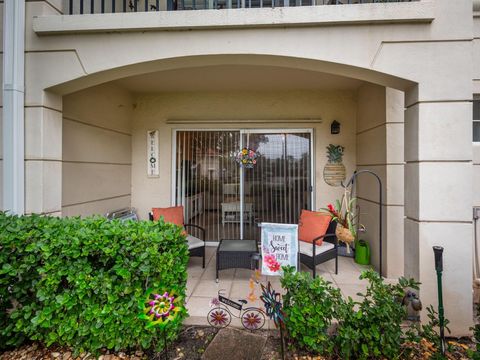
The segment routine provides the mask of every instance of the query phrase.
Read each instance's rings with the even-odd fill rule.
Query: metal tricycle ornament
[[[225,290],[219,290],[217,297],[211,300],[210,305],[214,308],[210,310],[207,316],[207,321],[211,326],[219,328],[227,327],[230,323],[232,319],[232,316],[241,319],[242,326],[249,331],[253,331],[261,329],[265,323],[265,315],[262,309],[255,307],[248,307],[243,310],[243,306],[247,304],[247,300],[241,299],[237,301],[234,301],[222,295]],[[231,310],[232,308],[238,311],[237,313]]]

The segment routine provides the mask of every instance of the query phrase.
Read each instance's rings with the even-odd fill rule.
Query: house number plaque
[[[148,130],[147,133],[147,173],[148,177],[159,177],[158,151],[158,130]]]

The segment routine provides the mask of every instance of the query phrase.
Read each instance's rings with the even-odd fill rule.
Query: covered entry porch
[[[356,170],[369,169],[379,174],[388,190],[384,212],[384,235],[383,274],[393,277],[403,275],[403,92],[336,75],[279,67],[237,65],[233,66],[215,66],[166,71],[122,79],[67,95],[63,98],[62,216],[103,214],[118,208],[133,206],[141,219],[147,219],[152,208],[184,205],[184,221],[205,227],[208,245],[214,245],[223,238],[258,238],[258,224],[262,222],[297,223],[301,209],[319,210],[343,196],[343,187],[329,185],[323,178],[328,161],[327,147],[331,144],[345,148],[341,162],[348,177]],[[361,222],[368,229],[364,239],[370,242],[373,265],[378,266],[378,186],[368,178],[359,180],[355,187]],[[147,135],[153,130],[158,131],[158,175],[150,176],[148,172]],[[257,166],[242,172],[234,158],[245,145],[260,153]],[[340,134],[331,133],[332,122],[340,122]]]
[[[221,270],[219,284],[215,283],[215,247],[221,239],[258,239],[260,222],[297,223],[301,209],[318,210],[343,197],[343,187],[329,185],[323,176],[328,162],[327,147],[331,144],[345,148],[341,161],[347,179],[355,170],[370,169],[379,174],[385,185],[384,194],[389,200],[383,208],[384,224],[383,275],[393,278],[403,275],[403,190],[403,130],[404,94],[400,91],[354,79],[325,73],[272,66],[226,65],[166,71],[121,79],[66,95],[63,99],[63,125],[62,216],[102,214],[121,207],[133,206],[141,219],[147,219],[152,208],[183,205],[185,222],[203,226],[206,231],[207,251],[206,268],[202,270],[200,258],[191,258],[188,273],[189,308],[194,321],[204,321],[209,308],[204,305],[223,287],[234,297],[248,296],[250,271],[239,269]],[[378,191],[377,184],[364,177],[355,186],[361,222],[367,229],[364,239],[370,243],[373,266],[379,266],[378,229]],[[340,258],[338,275],[333,274],[334,260],[317,266],[317,272],[340,287],[346,296],[353,296],[364,287],[358,278],[361,270],[350,258]],[[153,130],[158,132],[158,174],[149,174],[148,136]],[[258,152],[257,165],[242,171],[235,157],[244,147]],[[339,134],[331,130],[333,121],[340,124]],[[271,280],[279,290],[278,278]]]

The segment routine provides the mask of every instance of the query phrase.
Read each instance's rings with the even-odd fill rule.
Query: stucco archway
[[[153,77],[160,82],[165,74],[186,72],[193,78],[195,73],[231,68],[234,72],[243,68],[275,71],[276,77],[288,72],[290,77],[304,73],[320,82],[328,75],[333,79],[355,80],[362,84],[361,90],[356,87],[351,89],[353,101],[346,105],[340,99],[344,94],[319,95],[309,98],[308,102],[318,101],[317,110],[310,107],[310,112],[292,111],[280,106],[277,112],[265,109],[255,101],[257,114],[245,112],[233,114],[222,106],[217,113],[190,114],[186,113],[169,115],[178,118],[188,118],[190,122],[196,122],[198,127],[213,127],[202,123],[205,118],[219,120],[227,118],[221,127],[232,127],[232,122],[250,117],[268,118],[277,117],[303,118],[316,117],[324,119],[323,127],[317,129],[316,144],[316,171],[317,175],[316,208],[320,208],[342,196],[342,189],[330,189],[322,180],[322,169],[326,162],[325,149],[329,142],[341,143],[348,148],[347,168],[349,177],[355,169],[369,168],[379,173],[384,181],[384,197],[394,201],[385,204],[384,214],[383,273],[391,277],[403,275],[403,217],[404,213],[403,186],[403,93],[392,88],[392,86],[403,90],[415,87],[413,82],[389,75],[348,65],[310,59],[264,55],[226,55],[195,56],[152,61],[108,70],[56,85],[47,90],[61,94],[69,94],[81,91],[83,100],[87,98],[89,89],[102,83],[126,85],[121,79],[146,79]],[[132,176],[132,191],[126,189],[130,186],[125,180],[129,174],[144,174],[141,160],[129,161],[112,156],[108,159],[97,157],[97,163],[106,162],[110,168],[123,164],[110,172],[122,185],[114,192],[111,185],[100,198],[106,200],[97,209],[85,197],[85,191],[99,188],[89,184],[82,194],[82,174],[88,173],[85,166],[71,163],[86,160],[69,155],[76,145],[73,131],[81,131],[72,122],[82,116],[72,114],[72,108],[82,109],[97,108],[100,113],[104,110],[100,104],[87,106],[76,96],[64,96],[62,190],[61,205],[64,215],[88,214],[93,212],[104,213],[115,208],[132,205],[138,209],[144,219],[152,198],[138,192],[153,194],[158,187],[152,186],[154,181],[138,180],[138,176]],[[364,213],[362,220],[369,229],[366,236],[372,247],[372,261],[375,266],[379,265],[378,218],[370,214],[378,213],[376,185],[365,179],[360,179],[358,193]],[[165,173],[171,174],[171,132],[175,125],[149,123],[134,130],[141,135],[131,134],[135,156],[143,156],[143,146],[135,147],[135,142],[144,141],[144,133],[147,128],[162,128],[162,152],[168,160]],[[319,136],[334,118],[342,121],[344,132],[349,132],[348,140]],[[157,196],[158,205],[166,206],[170,204],[172,183],[171,176],[165,176],[160,181],[166,186],[163,196]],[[121,98],[117,90],[105,88],[105,92],[99,90],[91,93],[94,98],[108,101],[107,90]],[[205,99],[199,102],[200,95],[189,98],[183,100],[204,107],[211,100]],[[314,125],[297,120],[296,124],[286,125],[284,121],[280,126],[309,128]],[[396,162],[387,160],[387,146],[390,153],[401,155]],[[400,141],[387,143],[387,133],[400,137]],[[244,93],[237,96],[247,104],[254,99]],[[111,129],[129,135],[128,129],[123,125]],[[357,90],[363,105],[357,107]],[[118,118],[124,116],[113,109],[109,109]],[[230,99],[230,103],[238,110],[241,106]],[[163,116],[152,112],[143,117]],[[98,153],[107,153],[112,151],[98,148]],[[306,104],[300,102],[295,105],[302,109]],[[288,102],[287,97],[283,97],[279,103]],[[264,101],[275,101],[272,95]],[[352,112],[341,112],[344,106]],[[209,103],[209,108],[216,108],[215,103]],[[291,84],[292,89],[298,88],[299,84]],[[130,163],[132,168],[126,170],[125,165]],[[110,127],[104,121],[100,127]],[[121,147],[116,147],[118,153],[122,152]],[[176,127],[194,126],[190,124]],[[273,126],[269,123],[264,128]],[[299,95],[307,98],[305,93]],[[164,103],[163,107],[171,106]],[[153,106],[151,100],[148,106]]]
[[[464,118],[469,107],[457,92],[449,101],[444,95],[444,88],[440,92],[435,88],[437,80],[417,83],[370,69],[312,59],[267,55],[223,54],[218,55],[190,56],[151,61],[119,67],[56,84],[52,84],[45,89],[47,95],[59,96],[124,77],[169,70],[195,67],[246,64],[253,66],[272,66],[328,73],[361,80],[393,89],[405,91],[407,102],[405,139],[406,149],[406,183],[405,260],[406,275],[411,275],[426,284],[424,293],[428,303],[435,303],[430,254],[432,244],[442,244],[447,249],[455,249],[455,257],[450,258],[452,268],[457,270],[450,272],[451,282],[450,297],[455,298],[455,294],[468,292],[470,287],[468,252],[458,256],[458,249],[448,240],[455,233],[460,232],[462,238],[469,239],[471,226],[465,218],[465,207],[444,212],[440,204],[444,203],[443,192],[452,185],[444,176],[444,171],[455,171],[468,184],[470,180],[468,169],[468,155],[462,147],[457,152],[434,153],[430,151],[435,142],[447,135],[444,128],[438,128],[434,121],[440,114],[447,117],[447,121],[451,121],[458,115]],[[463,324],[468,324],[471,318],[470,311],[466,311],[458,321],[457,333],[464,333],[466,328]],[[427,129],[430,125],[441,133],[440,138]],[[447,79],[452,75],[447,71],[448,62],[445,67]],[[463,126],[458,137],[463,138]],[[431,181],[443,177],[442,182]],[[470,249],[467,245],[461,249]],[[470,302],[466,301],[466,309]]]

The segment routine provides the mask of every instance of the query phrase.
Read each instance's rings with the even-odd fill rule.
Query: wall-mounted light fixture
[[[339,134],[340,132],[340,123],[338,121],[334,120],[331,124],[331,134]]]

